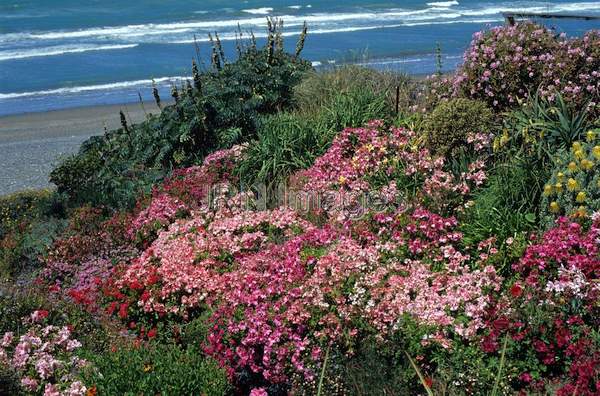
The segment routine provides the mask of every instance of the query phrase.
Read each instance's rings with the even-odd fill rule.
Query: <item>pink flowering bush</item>
[[[464,198],[473,188],[481,185],[486,180],[484,153],[489,144],[489,137],[483,133],[474,133],[467,138],[469,146],[479,157],[468,165],[467,169],[457,174],[448,169],[446,158],[433,155],[426,149],[419,146],[415,132],[400,128],[385,129],[380,121],[375,121],[363,128],[346,129],[336,137],[330,149],[321,157],[317,159],[312,167],[295,175],[289,204],[296,208],[310,207],[311,203],[318,202],[317,210],[341,223],[353,218],[360,218],[369,206],[375,205],[382,209],[391,205],[407,207],[420,202],[437,211],[449,211],[463,204]]]
[[[587,106],[593,114],[599,114],[600,92],[600,34],[596,31],[590,31],[581,38],[568,38],[563,35],[556,37],[555,33],[545,27],[531,23],[519,23],[513,26],[502,26],[493,28],[488,31],[475,33],[470,47],[464,55],[464,63],[453,77],[437,79],[433,82],[430,94],[434,98],[432,102],[445,98],[461,96],[484,100],[493,108],[499,111],[516,106],[538,90],[542,97],[552,100],[558,92],[575,108]]]
[[[154,339],[164,330],[167,322],[183,323],[208,311],[211,315],[206,351],[227,367],[230,373],[248,372],[268,383],[285,383],[294,372],[310,380],[316,378],[314,367],[322,361],[326,345],[353,345],[363,337],[365,324],[383,338],[397,331],[402,317],[410,317],[433,332],[432,342],[449,347],[455,335],[470,340],[481,331],[488,302],[487,292],[498,289],[500,280],[491,266],[460,249],[461,234],[456,229],[457,219],[439,216],[418,205],[422,201],[432,208],[448,211],[460,205],[466,195],[485,180],[484,160],[473,161],[467,171],[457,175],[444,168],[444,159],[419,148],[413,132],[403,129],[386,129],[379,121],[362,128],[344,130],[334,141],[329,151],[310,168],[295,175],[294,188],[287,197],[290,207],[301,194],[336,194],[343,199],[372,191],[379,192],[387,205],[375,210],[366,206],[358,213],[346,208],[325,207],[324,214],[331,220],[329,225],[317,227],[301,217],[300,212],[284,206],[266,211],[253,210],[252,197],[246,194],[232,195],[224,178],[217,194],[195,203],[186,218],[165,217],[166,224],[158,230],[157,236],[138,256],[118,267],[103,287],[107,313],[116,316],[141,337]],[[490,142],[484,135],[474,135],[468,139],[475,153],[484,151]],[[404,191],[411,191],[406,201],[401,200]]]
[[[0,343],[0,364],[8,366],[18,374],[23,390],[28,394],[50,396],[81,396],[86,395],[87,387],[77,379],[79,371],[87,365],[86,361],[77,357],[75,351],[81,347],[81,343],[75,339],[71,338],[71,332],[68,327],[60,327],[44,324],[48,311],[33,311],[29,318],[25,318],[23,323],[27,330],[22,336],[16,336],[11,331],[4,334]]]

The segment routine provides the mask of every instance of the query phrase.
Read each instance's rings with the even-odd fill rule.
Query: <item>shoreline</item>
[[[11,115],[0,117],[0,195],[5,195],[20,191],[50,187],[48,176],[60,157],[77,152],[81,143],[91,136],[104,134],[105,125],[108,130],[120,127],[120,109],[125,113],[129,124],[138,123],[145,119],[147,113],[158,113],[158,109],[154,103],[144,103],[145,112],[138,103],[129,103],[117,105],[104,105]]]
[[[19,114],[0,116],[0,144],[65,137],[80,136],[90,136],[103,134],[105,125],[110,130],[120,127],[120,120],[119,111],[123,110],[130,124],[142,122],[145,118],[145,113],[139,103],[124,103],[115,105],[109,105],[89,106],[41,112],[31,112]],[[146,102],[144,106],[146,112],[155,114],[159,111],[154,103]]]

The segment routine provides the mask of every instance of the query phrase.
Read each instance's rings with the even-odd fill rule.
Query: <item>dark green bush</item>
[[[558,150],[569,149],[574,142],[584,139],[587,131],[594,127],[587,108],[573,109],[567,104],[562,95],[557,94],[552,102],[536,94],[531,97],[522,107],[507,114],[504,121],[506,133],[496,138],[495,146],[502,149],[511,148],[517,148],[530,153],[545,161],[551,160]]]
[[[60,196],[54,192],[49,190],[20,192],[0,198],[0,276],[11,277],[18,274],[24,270],[36,267],[39,263],[39,257],[44,255],[51,244],[64,227],[65,222],[61,219],[64,215],[64,207]]]
[[[0,396],[18,396],[23,394],[20,384],[20,380],[17,374],[12,370],[8,367],[4,365],[0,365]]]
[[[432,152],[441,155],[452,155],[462,147],[467,145],[467,138],[470,133],[492,133],[494,128],[494,118],[493,113],[484,102],[467,99],[452,99],[440,103],[436,107],[425,119],[422,127],[426,134],[427,145]]]
[[[108,132],[103,136],[93,137],[82,145],[78,154],[65,159],[51,174],[51,181],[57,185],[59,192],[66,192],[74,203],[90,202],[95,205],[104,204],[113,207],[124,207],[131,206],[140,193],[149,191],[152,185],[168,174],[173,168],[187,166],[198,163],[211,151],[253,139],[256,135],[260,115],[276,112],[291,106],[293,87],[310,68],[309,64],[296,56],[285,53],[279,45],[280,33],[271,28],[265,48],[258,48],[253,44],[240,49],[240,56],[234,63],[227,63],[224,58],[216,58],[211,69],[199,73],[194,65],[194,84],[188,83],[172,92],[174,104],[164,107],[159,115],[152,115],[139,125],[127,125],[126,118],[122,116],[122,128]],[[216,54],[220,53],[216,44]]]
[[[213,396],[229,394],[230,387],[226,374],[214,361],[204,356],[201,351],[195,348],[183,349],[177,345],[151,344],[140,347],[123,347],[113,352],[85,356],[94,365],[84,376],[84,381],[88,387],[96,387],[98,395],[200,395]]]

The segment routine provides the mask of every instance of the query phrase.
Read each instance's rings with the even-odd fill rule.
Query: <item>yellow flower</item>
[[[592,150],[592,152],[594,156],[596,159],[600,159],[600,146],[595,146]]]
[[[550,211],[554,213],[558,213],[560,211],[560,207],[558,203],[555,201],[554,201],[550,203]]]
[[[571,178],[569,178],[569,179],[567,182],[567,187],[569,191],[575,191],[578,187],[578,183],[575,179]]]
[[[564,173],[560,172],[557,174],[557,178],[559,182],[562,182],[564,179]]]
[[[558,193],[562,192],[563,188],[563,187],[562,183],[558,182],[560,183],[556,183],[554,187],[557,193]]]
[[[586,139],[589,143],[590,142],[594,140],[595,140],[596,136],[595,132],[591,130],[586,133]]]
[[[575,157],[580,160],[584,158],[585,158],[586,154],[585,153],[582,149],[579,149],[574,152]]]
[[[576,172],[578,169],[577,164],[574,162],[570,162],[568,165],[568,170],[572,172]]]
[[[593,162],[587,159],[585,159],[581,161],[581,168],[585,170],[589,170],[593,168],[594,164]]]
[[[579,206],[579,208],[577,210],[576,215],[579,217],[585,217],[587,213],[586,208],[585,206]]]
[[[572,145],[572,149],[575,153],[575,151],[581,150],[582,146],[580,142],[574,142]]]
[[[370,144],[368,144],[365,146],[368,152],[372,152],[374,150],[374,146],[373,145],[369,143]]]
[[[144,372],[150,372],[152,369],[153,368],[152,365],[148,364],[145,364],[144,367]]]
[[[578,193],[576,197],[576,202],[581,203],[585,202],[586,197],[586,193],[582,191]]]
[[[343,176],[340,176],[338,180],[340,184],[344,184],[347,180],[347,178]]]
[[[548,196],[552,195],[553,191],[553,186],[551,185],[545,185],[543,194],[546,196]]]

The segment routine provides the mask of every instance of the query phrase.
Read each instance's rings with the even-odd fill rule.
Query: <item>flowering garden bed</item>
[[[450,130],[443,151],[423,126],[443,122],[428,113],[372,121],[362,126],[342,129],[306,170],[293,168],[277,189],[244,184],[243,166],[255,140],[211,153],[199,165],[178,169],[139,198],[134,208],[116,211],[90,206],[69,209],[68,224],[48,248],[28,297],[17,293],[9,314],[24,321],[8,325],[0,346],[1,386],[15,385],[18,393],[51,395],[142,394],[358,395],[367,394],[523,394],[600,395],[600,209],[598,95],[600,87],[598,34],[592,31],[580,39],[557,38],[542,27],[524,24],[477,34],[461,68],[451,80],[433,80],[422,108],[441,102],[472,131]],[[480,130],[468,108],[456,111],[456,98],[484,99],[492,110],[489,130]],[[563,123],[584,105],[585,117],[576,123]],[[546,101],[531,104],[533,86]],[[568,106],[551,106],[558,95]],[[12,233],[5,234],[1,243],[9,244]],[[543,133],[532,133],[543,120]],[[527,115],[529,126],[518,123]]]

